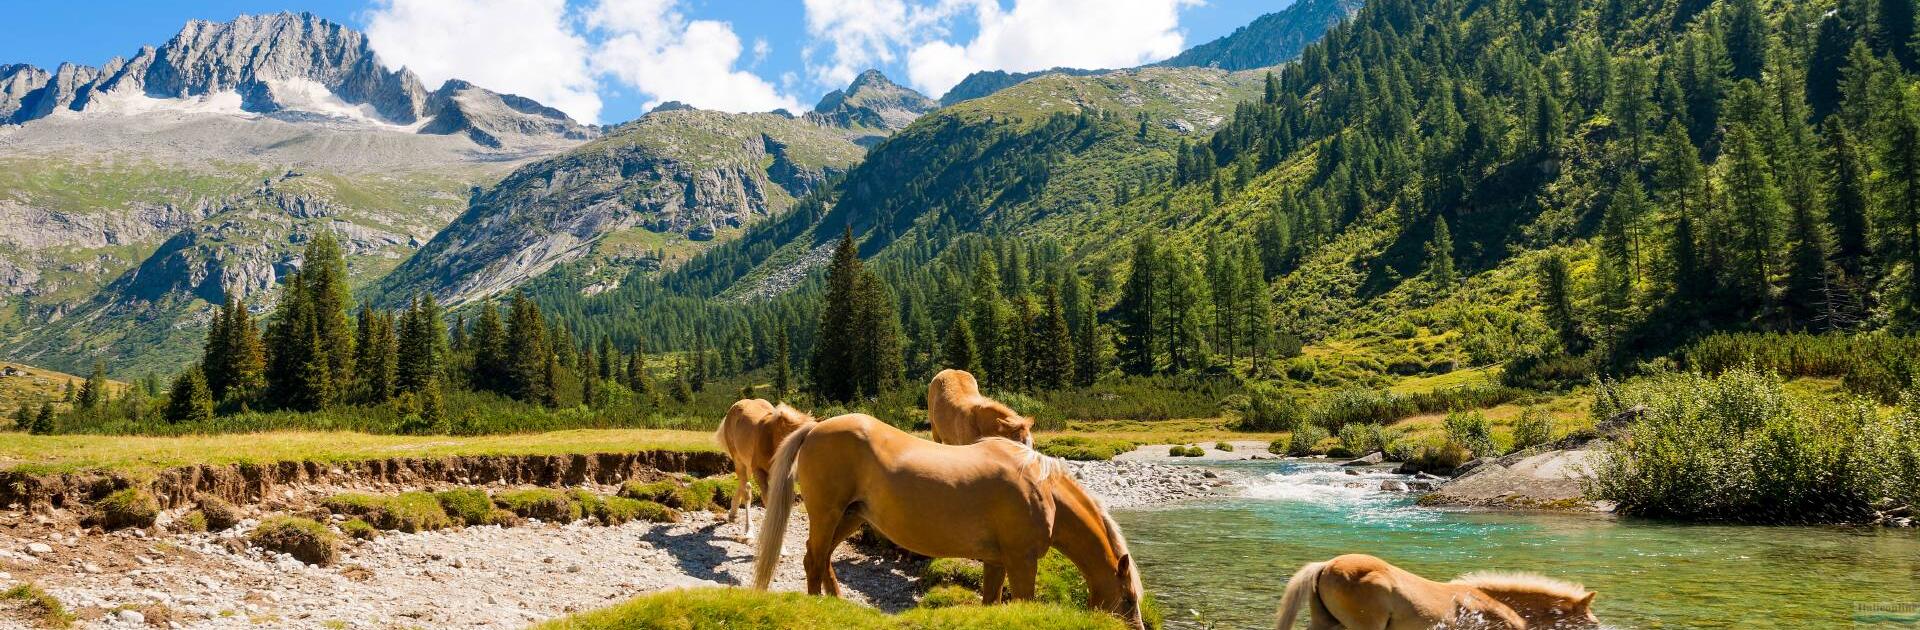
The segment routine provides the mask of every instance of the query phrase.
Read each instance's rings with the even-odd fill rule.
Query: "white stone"
[[[53,550],[51,546],[45,543],[37,542],[28,544],[28,551],[36,555],[50,554]]]
[[[117,617],[123,622],[134,624],[145,624],[145,618],[143,614],[137,611],[131,610],[122,610],[117,613]]]

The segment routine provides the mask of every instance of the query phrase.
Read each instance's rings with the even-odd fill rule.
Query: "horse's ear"
[[[1575,604],[1577,610],[1585,610],[1590,609],[1593,602],[1597,596],[1597,592],[1589,591]]]
[[[1118,561],[1118,575],[1122,584],[1130,584],[1133,582],[1134,564],[1131,558],[1130,554],[1123,554]]]

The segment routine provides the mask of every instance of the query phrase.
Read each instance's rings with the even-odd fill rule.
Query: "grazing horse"
[[[1435,583],[1369,555],[1351,554],[1303,566],[1288,583],[1279,612],[1278,630],[1291,630],[1301,606],[1310,606],[1310,630],[1329,630],[1337,628],[1375,630],[1426,630],[1434,628],[1495,630],[1591,629],[1600,627],[1590,608],[1596,594],[1578,585],[1531,574],[1515,573],[1470,573],[1447,583]]]
[[[835,548],[864,522],[901,547],[923,556],[969,558],[983,562],[983,600],[990,605],[999,601],[1003,582],[1010,581],[1013,600],[1034,598],[1039,563],[1050,547],[1059,549],[1082,573],[1089,588],[1089,606],[1115,613],[1136,629],[1144,629],[1141,613],[1142,586],[1123,535],[1096,498],[1086,492],[1060,463],[1010,439],[990,438],[966,446],[942,445],[920,439],[866,415],[849,414],[801,427],[784,442],[775,456],[755,562],[755,588],[767,589],[780,556],[797,480],[805,489],[810,531],[804,565],[810,594],[840,595],[830,556]]]
[[[965,445],[986,437],[1001,437],[1032,446],[1031,420],[1019,415],[1008,406],[980,394],[976,378],[967,371],[948,369],[940,372],[931,380],[928,391],[927,407],[934,440],[942,444]]]
[[[728,453],[734,465],[737,487],[728,510],[727,521],[732,522],[738,509],[745,508],[748,513],[744,525],[744,537],[752,537],[751,501],[753,488],[748,481],[758,482],[764,494],[768,481],[768,470],[776,450],[784,439],[800,427],[813,422],[813,418],[784,404],[774,405],[763,399],[744,399],[732,404],[715,435],[716,441]]]

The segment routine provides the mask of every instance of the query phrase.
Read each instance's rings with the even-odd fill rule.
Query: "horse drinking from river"
[[[1530,574],[1516,573],[1471,573],[1447,583],[1435,583],[1369,555],[1351,554],[1303,566],[1287,584],[1279,613],[1278,630],[1290,630],[1301,607],[1310,607],[1310,630],[1427,630],[1435,628],[1489,630],[1599,629],[1599,622],[1590,609],[1596,594],[1578,585]]]
[[[775,452],[786,437],[802,426],[813,422],[813,418],[784,404],[775,405],[763,399],[744,399],[732,404],[715,435],[716,440],[730,457],[734,465],[737,487],[729,506],[727,521],[732,522],[737,510],[744,507],[748,513],[744,525],[744,537],[752,537],[751,501],[753,488],[748,481],[757,482],[765,495],[768,482],[768,470]]]
[[[840,595],[831,560],[833,550],[864,522],[901,547],[923,556],[969,558],[983,562],[983,601],[998,603],[1003,582],[1010,582],[1013,600],[1033,599],[1040,560],[1050,548],[1058,548],[1082,573],[1089,588],[1089,607],[1113,612],[1137,629],[1144,629],[1141,607],[1143,588],[1123,535],[1098,500],[1083,489],[1062,464],[1010,439],[988,438],[962,447],[928,442],[863,414],[848,414],[799,428],[780,446],[773,463],[755,564],[755,588],[767,589],[779,560],[797,480],[805,490],[809,529],[805,565],[809,594]]]

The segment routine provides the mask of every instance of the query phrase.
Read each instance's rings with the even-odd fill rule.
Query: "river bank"
[[[81,526],[83,508],[0,511],[0,589],[34,582],[73,611],[81,628],[239,628],[263,625],[302,628],[476,627],[519,628],[536,621],[606,606],[642,593],[679,588],[746,584],[750,579],[753,548],[739,538],[740,528],[704,511],[684,512],[680,523],[633,522],[615,526],[529,522],[519,527],[479,526],[420,533],[388,533],[373,540],[346,542],[339,562],[323,568],[246,546],[244,535],[266,514],[306,512],[337,491],[392,493],[477,486],[498,492],[514,486],[405,483],[386,478],[374,481],[285,485],[247,508],[249,519],[221,533],[181,533],[172,525],[187,508],[168,509],[154,528],[105,532]],[[1171,504],[1215,494],[1231,483],[1213,470],[1138,462],[1068,462],[1072,474],[1114,510]],[[891,612],[914,606],[916,564],[847,544],[836,552],[836,568],[848,598]],[[795,510],[774,590],[804,590],[804,572],[798,559],[806,540],[805,510]],[[26,622],[25,612],[11,603],[0,607],[0,621]],[[610,493],[613,487],[587,483],[577,486]]]

